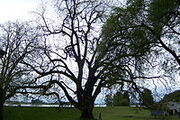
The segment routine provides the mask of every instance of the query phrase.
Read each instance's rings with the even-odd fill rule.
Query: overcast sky
[[[33,15],[32,11],[36,11],[36,9],[37,9],[40,2],[40,0],[0,0],[0,23],[3,23],[9,21],[21,20],[21,21],[30,19],[34,16]]]

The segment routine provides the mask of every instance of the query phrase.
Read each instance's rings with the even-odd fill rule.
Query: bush
[[[126,99],[122,99],[121,104],[121,106],[129,106],[129,101]]]

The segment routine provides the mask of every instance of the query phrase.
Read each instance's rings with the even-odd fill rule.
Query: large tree
[[[14,23],[10,23],[9,21],[9,23],[1,25],[0,28],[0,47],[7,53],[1,58],[0,67],[0,119],[3,120],[3,106],[5,101],[16,94],[20,88],[26,85],[29,85],[33,83],[31,71],[27,66],[22,64],[23,60],[28,58],[29,55],[35,53],[35,46],[37,45],[38,35],[36,30],[31,27],[26,23],[20,23],[18,22]]]
[[[127,50],[135,55],[136,55],[135,61],[135,65],[137,72],[135,73],[141,75],[139,76],[146,75],[143,80],[147,80],[147,78],[150,78],[157,73],[156,77],[159,79],[161,77],[167,81],[160,79],[165,87],[171,82],[177,78],[179,70],[179,49],[180,51],[179,44],[179,6],[180,4],[178,0],[169,1],[167,0],[127,0],[126,5],[122,6],[115,7],[108,19],[106,23],[103,27],[103,35],[105,40],[104,44],[108,44],[112,47],[109,47],[109,53],[114,53],[114,58],[118,58],[121,54],[120,55],[122,49],[118,49],[123,45],[127,46],[132,49]],[[157,85],[158,85],[156,79],[150,81],[151,85],[153,82]],[[138,57],[138,55],[144,55],[144,57]]]
[[[38,57],[33,62],[26,61],[23,62],[35,70],[39,75],[37,84],[48,86],[43,91],[49,90],[55,86],[61,88],[54,91],[58,96],[62,94],[60,90],[61,89],[70,103],[76,108],[81,111],[81,118],[94,119],[92,112],[96,98],[101,91],[102,87],[108,86],[108,87],[118,82],[123,88],[124,82],[126,82],[135,88],[137,88],[136,84],[132,80],[132,72],[129,66],[133,60],[135,53],[129,53],[128,48],[122,45],[122,51],[120,51],[121,55],[117,58],[123,58],[120,60],[115,58],[111,59],[112,54],[106,49],[112,45],[100,45],[102,40],[101,35],[101,28],[102,21],[106,6],[103,1],[91,0],[88,1],[84,0],[58,0],[55,5],[57,16],[54,20],[46,18],[46,12],[40,13],[39,14],[43,24],[40,25],[44,33],[44,46],[42,46],[42,50]],[[32,61],[34,57],[32,57],[31,61]],[[136,55],[140,56],[141,54]]]
[[[54,7],[56,10],[58,21],[58,23],[56,18],[52,23],[52,17],[51,20],[47,18],[45,12],[39,14],[43,23],[40,26],[44,33],[45,37],[44,48],[42,48],[42,55],[31,64],[27,61],[23,62],[30,66],[39,74],[39,78],[42,78],[40,85],[47,85],[47,90],[51,89],[54,86],[61,88],[67,99],[73,106],[81,111],[81,118],[87,118],[92,119],[93,117],[92,111],[94,106],[94,102],[101,89],[105,84],[104,80],[100,78],[103,71],[102,70],[100,61],[97,60],[97,46],[101,38],[100,33],[100,24],[102,24],[102,19],[104,11],[104,7],[102,2],[93,0],[88,1],[82,0],[57,0]],[[60,90],[55,91],[58,95],[62,94]],[[47,78],[46,80],[43,78]]]

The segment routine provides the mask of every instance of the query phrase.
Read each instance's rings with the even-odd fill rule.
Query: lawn
[[[5,120],[78,120],[78,117],[80,116],[80,112],[73,108],[62,108],[59,112],[57,108],[35,108],[29,107],[6,107],[5,110]],[[175,117],[162,118],[152,117],[149,115],[149,111],[148,110],[138,109],[127,107],[109,107],[105,108],[95,108],[94,111],[94,115],[97,119],[99,115],[101,112],[102,120],[180,120]]]

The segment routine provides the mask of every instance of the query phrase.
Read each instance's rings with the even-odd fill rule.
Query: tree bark
[[[86,95],[88,94],[84,95],[84,97],[81,102],[80,100],[77,106],[78,109],[80,110],[81,114],[80,118],[86,120],[94,120],[93,112],[94,104],[93,99],[91,99],[90,95],[88,100],[88,97]]]
[[[93,107],[90,108],[86,107],[87,108],[82,108],[81,111],[81,118],[87,120],[93,120],[94,119],[93,114]]]
[[[4,114],[3,109],[3,105],[4,104],[0,103],[0,120],[4,120],[3,117],[4,119],[3,112]]]

